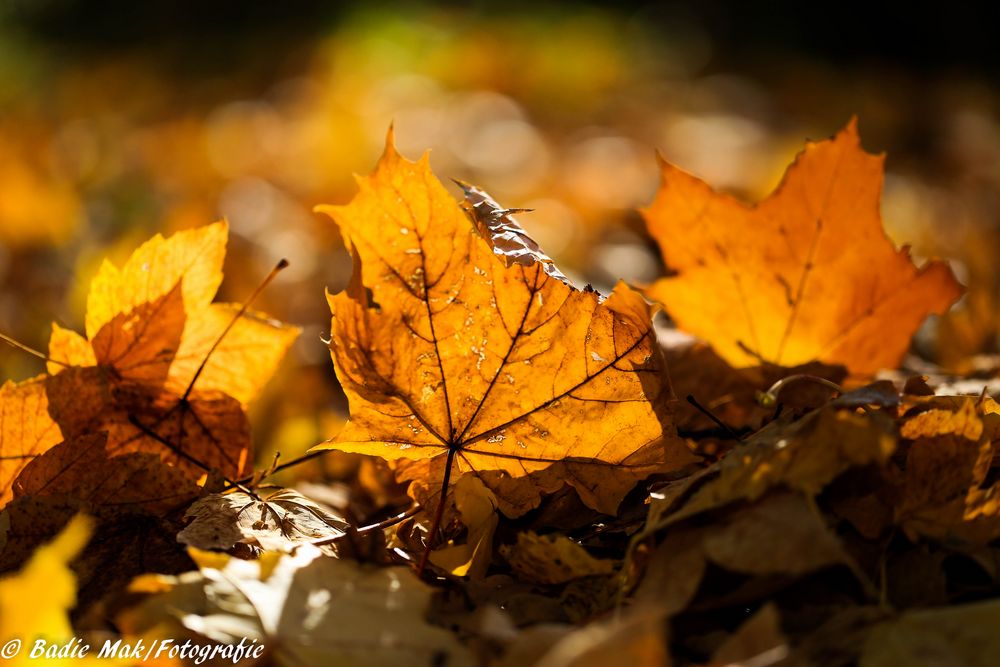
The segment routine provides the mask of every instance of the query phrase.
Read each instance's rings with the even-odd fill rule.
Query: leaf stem
[[[434,517],[425,548],[418,565],[417,572],[418,577],[422,576],[427,564],[430,553],[435,543],[443,515],[447,492],[449,486],[452,466],[456,453],[459,451],[457,446],[450,446],[445,465],[445,470],[439,500]]]
[[[269,472],[261,478],[261,481],[281,471],[319,457],[325,455],[334,450],[317,450],[303,455],[271,468]],[[242,484],[248,484],[254,481],[254,475],[250,475],[235,481],[228,485],[226,489],[235,488]]]
[[[758,402],[764,407],[770,407],[778,404],[778,396],[783,389],[790,384],[802,381],[815,383],[828,388],[840,394],[844,391],[841,386],[824,378],[815,375],[807,374],[795,374],[783,378],[774,383],[767,391],[758,395]]]
[[[419,506],[413,506],[405,511],[377,523],[364,526],[353,531],[354,534],[364,534],[381,529],[385,529],[391,527],[416,515],[423,509]],[[308,543],[315,546],[321,546],[333,543],[348,536],[349,532],[343,534],[331,537],[326,537],[314,540]]]
[[[182,399],[186,401],[189,397],[196,382],[204,370],[210,358],[225,337],[236,323],[246,312],[252,303],[277,275],[280,271],[287,267],[289,263],[286,259],[281,259],[244,302],[238,311],[212,345],[198,367],[184,393]]]
[[[0,332],[0,339],[13,347],[45,361],[57,364],[66,368],[70,368],[71,365],[59,360],[54,359],[37,350],[26,345]]]

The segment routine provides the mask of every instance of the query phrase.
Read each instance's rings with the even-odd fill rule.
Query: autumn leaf
[[[79,501],[93,514],[101,508],[113,509],[115,513],[135,511],[156,515],[163,515],[189,502],[198,495],[200,487],[175,467],[161,465],[159,455],[140,452],[110,457],[107,450],[107,433],[97,433],[65,441],[32,460],[24,469],[14,484],[14,497],[61,496]]]
[[[209,559],[198,555],[200,571],[175,577],[144,578],[141,585],[165,591],[152,597],[118,620],[131,634],[141,634],[172,619],[176,626],[225,645],[254,640],[268,648],[269,664],[280,666],[324,664],[341,665],[472,665],[471,656],[451,633],[426,623],[424,616],[432,591],[406,568],[379,568],[322,556],[317,548],[305,545],[293,554],[251,562],[214,554]]]
[[[638,294],[621,283],[606,300],[591,289],[578,290],[552,274],[551,261],[523,243],[517,244],[517,257],[510,257],[486,224],[481,233],[430,171],[426,156],[415,164],[397,154],[391,139],[373,175],[359,181],[360,192],[348,206],[319,207],[334,218],[355,260],[355,274],[347,291],[328,297],[333,314],[331,351],[336,371],[350,403],[351,420],[342,432],[324,447],[394,458],[446,459],[445,471],[497,471],[520,478],[570,458],[594,469],[594,478],[611,468],[629,469],[628,457],[643,446],[659,443],[659,469],[674,469],[694,460],[683,445],[674,439],[666,405],[671,397],[664,364],[655,344],[648,306]],[[516,223],[507,213],[492,213],[508,236]],[[603,504],[616,507],[621,495]]]
[[[650,233],[657,241],[671,275],[652,284],[647,293],[663,305],[679,327],[709,342],[732,365],[743,368],[764,362],[789,367],[815,360],[847,366],[854,375],[869,375],[882,368],[895,368],[905,353],[913,333],[928,314],[944,312],[963,292],[946,264],[935,260],[917,269],[905,248],[897,250],[886,236],[879,217],[883,157],[863,152],[854,120],[831,140],[809,143],[770,197],[753,207],[713,191],[707,184],[663,161],[661,187],[654,202],[643,213]]]
[[[498,523],[496,500],[479,479],[471,475],[463,476],[454,486],[455,507],[468,531],[463,544],[448,544],[432,551],[429,557],[431,563],[455,576],[481,579],[489,566],[493,556],[493,543],[494,533]]]
[[[270,550],[289,550],[297,545],[324,538],[334,538],[345,534],[348,525],[342,518],[335,516],[315,502],[290,489],[260,491],[259,499],[241,491],[225,494],[211,494],[195,502],[186,512],[185,519],[192,521],[176,536],[179,542],[204,550],[213,549],[228,551],[238,544],[247,544]]]
[[[251,466],[248,422],[242,401],[223,390],[226,383],[246,401],[270,374],[297,331],[254,315],[246,317],[234,306],[210,303],[221,280],[227,232],[225,222],[164,237],[157,236],[140,247],[120,269],[106,261],[92,283],[88,301],[87,338],[58,326],[53,326],[48,376],[6,387],[0,395],[4,415],[0,472],[11,479],[4,496],[14,498],[0,517],[6,544],[0,563],[0,571],[19,565],[38,544],[51,537],[79,510],[96,517],[100,534],[110,542],[92,541],[77,562],[81,578],[81,608],[118,591],[130,577],[155,564],[167,573],[190,563],[175,543],[177,528],[170,523],[201,491],[198,481],[210,471],[237,478]],[[230,322],[225,342],[210,353]],[[190,386],[200,364],[206,364],[195,386]],[[191,356],[178,365],[178,350]],[[225,348],[222,367],[214,354]],[[255,345],[268,349],[257,357]]]
[[[977,400],[970,397],[935,397],[927,397],[916,413],[905,416],[900,427],[900,435],[905,438],[903,470],[889,479],[887,485],[894,490],[894,519],[912,539],[926,537],[942,541],[985,545],[1000,537],[1000,482],[988,481],[996,443],[1000,438],[1000,405],[988,397]]]
[[[881,414],[857,414],[852,411],[829,406],[815,411],[795,422],[777,421],[771,423],[698,477],[689,478],[684,501],[679,503],[674,495],[660,500],[654,498],[647,531],[740,500],[755,500],[777,487],[791,488],[809,495],[816,495],[840,474],[853,467],[884,463],[895,450],[896,444],[891,419]]]
[[[86,337],[54,325],[49,350],[51,377],[46,383],[51,415],[69,438],[107,431],[110,454],[145,451],[158,453],[164,460],[199,477],[207,466],[237,478],[246,472],[250,463],[249,427],[243,410],[272,372],[299,331],[255,313],[240,315],[239,306],[211,303],[221,280],[229,225],[222,222],[164,237],[157,235],[138,248],[120,269],[106,260],[91,284],[87,302]],[[232,328],[219,340],[229,324]]]
[[[531,532],[520,532],[514,545],[501,547],[501,551],[515,571],[525,580],[542,584],[559,584],[583,577],[596,576],[606,576],[612,574],[615,568],[614,561],[592,557],[583,547],[563,535],[541,536]]]
[[[62,434],[57,424],[49,418],[44,376],[40,376],[18,384],[7,381],[0,389],[0,510],[13,498],[12,487],[14,481],[26,465],[34,458],[63,440]]]

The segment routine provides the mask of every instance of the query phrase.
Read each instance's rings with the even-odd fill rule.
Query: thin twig
[[[435,543],[443,515],[447,492],[449,486],[452,466],[455,455],[459,450],[456,446],[450,446],[445,465],[446,466],[439,500],[426,545],[418,565],[417,572],[418,577],[422,576],[427,564],[430,553]]]
[[[418,505],[416,505],[401,513],[377,523],[362,527],[352,531],[353,534],[360,535],[379,530],[389,528],[414,516],[424,509]],[[345,533],[332,537],[326,537],[308,542],[315,546],[320,546],[330,544],[347,537],[349,533]]]
[[[281,471],[327,454],[334,450],[318,450],[310,452],[280,465],[275,466],[265,475],[261,479],[265,479]],[[235,481],[233,486],[228,486],[226,490],[230,488],[236,488],[235,484],[247,484],[254,481],[254,476],[251,475]]]
[[[236,323],[246,312],[251,304],[276,276],[282,270],[289,265],[287,260],[281,259],[271,271],[244,302],[234,316],[209,349],[193,376],[181,399],[188,400],[196,382],[205,368],[210,358],[225,337]]]
[[[66,368],[70,368],[71,365],[59,360],[54,359],[37,350],[26,345],[0,332],[0,339],[13,347],[18,349],[31,355],[39,358],[47,362],[54,363]]]
[[[695,399],[693,395],[688,394],[686,398],[688,402],[716,424],[734,440],[741,441],[742,437],[739,435],[729,426],[709,410],[703,406]]]

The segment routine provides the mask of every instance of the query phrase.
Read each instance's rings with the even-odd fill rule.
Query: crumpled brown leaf
[[[332,514],[325,508],[295,491],[287,489],[260,491],[260,500],[253,498],[241,491],[224,494],[211,494],[200,499],[188,508],[184,518],[191,521],[177,536],[179,542],[204,550],[228,550],[239,544],[248,544],[267,550],[287,551],[298,545],[324,538],[334,538],[344,534],[348,527],[343,518]]]
[[[501,553],[522,580],[542,584],[560,584],[584,577],[611,575],[615,570],[615,564],[612,560],[596,558],[588,553],[584,548],[563,535],[538,535],[529,531],[518,533],[516,544],[501,546]]]
[[[407,568],[378,568],[323,556],[317,548],[304,544],[296,552],[256,561],[245,561],[218,555],[201,559],[200,570],[175,577],[146,577],[142,587],[164,589],[121,617],[118,622],[131,634],[142,634],[172,618],[175,626],[219,642],[236,644],[243,638],[255,639],[267,647],[270,664],[278,667],[327,664],[365,667],[409,665],[446,665],[458,667],[475,664],[467,651],[450,632],[430,625],[423,619],[432,591]],[[170,627],[157,628],[171,638]]]
[[[675,509],[664,506],[666,513],[662,515],[655,499],[650,515],[650,530],[738,500],[754,500],[775,487],[782,486],[815,495],[840,474],[851,467],[884,463],[895,450],[894,424],[889,417],[880,413],[858,414],[853,411],[824,407],[795,422],[780,420],[773,422],[728,454],[699,479],[699,485],[682,507]]]

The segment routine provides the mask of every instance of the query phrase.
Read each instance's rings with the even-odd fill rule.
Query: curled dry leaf
[[[211,494],[195,502],[187,511],[184,517],[192,522],[177,535],[179,542],[204,550],[228,550],[239,544],[254,545],[266,550],[286,551],[300,544],[324,538],[335,538],[344,534],[348,527],[343,518],[332,514],[324,507],[293,490],[281,489],[270,492],[262,491],[259,500],[241,491],[224,494]]]
[[[649,466],[634,469],[627,459],[644,446],[656,446],[659,469],[675,469],[694,460],[685,447],[673,438],[667,405],[671,393],[650,320],[650,309],[640,295],[621,283],[606,300],[590,289],[578,290],[550,274],[550,263],[523,251],[507,265],[501,245],[492,245],[477,233],[463,211],[431,172],[426,157],[414,164],[397,154],[390,138],[373,175],[359,180],[360,192],[348,206],[319,207],[334,218],[355,260],[355,274],[347,291],[329,297],[332,319],[331,351],[337,375],[349,399],[351,420],[340,434],[323,447],[396,458],[425,459],[441,457],[460,472],[496,470],[518,479],[570,457],[593,470],[587,475],[603,507],[617,508],[620,489],[603,490],[596,480],[614,468],[648,474]],[[504,214],[504,229],[514,223]]]
[[[269,663],[279,667],[322,664],[359,666],[440,665],[459,667],[475,663],[451,632],[430,625],[423,619],[433,591],[406,568],[378,568],[322,556],[317,548],[305,544],[294,553],[249,562],[227,557],[201,558],[200,570],[175,577],[155,577],[155,588],[166,591],[153,596],[118,620],[133,635],[156,629],[174,638],[164,619],[173,619],[177,626],[224,644],[238,644],[241,638],[254,639],[268,647]],[[144,586],[149,589],[150,578],[143,579]]]
[[[923,405],[925,410],[905,419],[900,428],[901,436],[907,439],[904,468],[896,480],[895,520],[912,539],[922,536],[938,540],[984,545],[1000,537],[1000,482],[987,483],[996,442],[1000,437],[1000,406],[990,398],[975,400],[970,397],[931,397]]]
[[[611,575],[615,569],[615,561],[593,557],[581,546],[563,535],[553,535],[541,536],[529,531],[518,533],[516,544],[501,546],[501,552],[513,569],[521,579],[540,584],[560,584],[584,577]]]
[[[714,508],[739,500],[754,500],[779,485],[811,495],[817,494],[830,482],[849,468],[884,463],[895,450],[894,423],[885,415],[876,413],[866,414],[826,407],[813,412],[796,422],[774,421],[739,447],[731,451],[704,476],[685,502],[678,507],[672,498],[661,503],[654,499],[647,530],[652,530]]]
[[[510,214],[517,210],[505,209],[483,190],[466,182],[455,180],[466,196],[463,206],[481,236],[508,267],[516,264],[527,267],[540,264],[549,275],[571,286],[569,279],[559,271],[552,259],[544,253],[535,241],[528,236],[520,225]]]
[[[912,334],[928,314],[944,312],[963,292],[947,265],[936,261],[917,269],[905,248],[897,250],[884,232],[878,212],[883,178],[883,158],[862,151],[854,120],[831,140],[809,143],[787,172],[776,192],[754,207],[713,191],[707,184],[663,161],[661,187],[653,204],[643,211],[650,233],[658,241],[665,263],[673,273],[650,287],[647,294],[663,304],[679,327],[706,340],[731,364],[740,368],[766,362],[788,367],[814,361],[847,366],[854,375],[869,375],[882,368],[895,368],[908,348]]]

